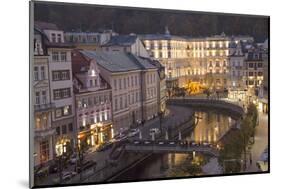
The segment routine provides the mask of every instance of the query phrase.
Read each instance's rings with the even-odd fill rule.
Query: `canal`
[[[124,173],[120,175],[113,180],[117,181],[121,181],[144,180],[162,178],[179,177],[199,175],[214,174],[219,174],[221,169],[217,162],[216,158],[211,157],[206,155],[194,153],[186,154],[167,153],[165,154],[155,154],[150,156],[146,159]],[[218,112],[207,110],[201,111],[196,111],[195,115],[199,118],[198,124],[196,126],[191,132],[187,134],[184,138],[188,140],[193,140],[197,142],[207,141],[211,143],[216,142],[229,130],[231,126],[235,121],[230,116],[225,114],[222,112]]]

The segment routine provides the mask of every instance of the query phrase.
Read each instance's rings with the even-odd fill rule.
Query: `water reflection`
[[[119,176],[116,180],[123,181],[133,180],[137,180],[161,178],[165,178],[181,176],[188,176],[192,174],[189,168],[192,158],[192,154],[180,154],[168,153],[166,154],[158,154],[151,156],[147,159],[125,173]],[[228,131],[230,127],[234,122],[229,116],[215,112],[211,111],[207,112],[196,112],[196,117],[199,117],[198,123],[194,130],[186,136],[182,137],[188,140],[195,140],[196,142],[200,142],[204,141],[209,142],[216,142]],[[202,155],[199,161],[202,162]]]
[[[191,134],[187,139],[193,140],[197,142],[207,142],[211,143],[216,142],[228,131],[230,127],[233,123],[233,120],[229,117],[225,115],[221,114],[218,114],[210,111],[208,112],[196,112],[196,117],[199,117],[197,126],[196,126],[194,130]]]

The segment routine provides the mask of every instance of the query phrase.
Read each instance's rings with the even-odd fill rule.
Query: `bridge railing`
[[[227,110],[240,114],[241,116],[244,115],[244,109],[241,105],[230,101],[231,100],[221,99],[213,99],[201,97],[183,97],[185,98],[179,97],[175,97],[168,99],[167,104],[174,105],[185,105],[198,106],[211,107],[227,109]]]
[[[151,141],[145,140],[143,141],[138,141],[130,142],[126,145],[125,149],[128,151],[133,151],[138,152],[142,151],[143,152],[153,152],[157,153],[158,152],[194,152],[192,151],[199,152],[203,152],[211,154],[215,156],[219,156],[219,149],[217,145],[216,147],[216,144],[207,143],[205,142],[197,143],[193,141],[188,142],[180,141]]]

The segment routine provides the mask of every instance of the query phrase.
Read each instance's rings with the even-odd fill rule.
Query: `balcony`
[[[45,104],[38,104],[34,105],[34,111],[36,112],[40,112],[50,110],[54,108],[55,108],[55,104],[53,103],[47,103]]]
[[[42,138],[54,135],[56,132],[55,128],[49,127],[48,128],[44,128],[36,129],[35,130],[34,134],[35,138]]]

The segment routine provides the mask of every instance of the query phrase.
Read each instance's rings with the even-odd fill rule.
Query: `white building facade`
[[[41,30],[35,28],[34,33],[34,53],[33,76],[33,88],[34,120],[35,125],[34,128],[34,167],[40,166],[49,162],[54,159],[54,138],[55,130],[52,126],[52,120],[51,116],[55,106],[51,101],[50,94],[50,87],[48,69],[49,69],[48,62],[48,56],[46,48],[44,44],[44,39],[45,37]]]
[[[52,126],[56,131],[54,138],[54,152],[57,156],[63,153],[72,153],[72,151],[76,145],[75,140],[74,111],[74,104],[73,89],[72,78],[71,55],[71,49],[74,47],[65,43],[64,38],[64,34],[62,30],[60,30],[53,24],[41,22],[35,22],[35,26],[41,29],[47,38],[46,43],[47,52],[48,56],[48,69],[50,92],[50,102],[54,104],[55,107],[52,112]]]
[[[80,51],[87,57],[96,61],[99,67],[100,73],[107,83],[109,83],[112,89],[112,115],[114,132],[117,134],[123,131],[136,126],[156,116],[158,112],[157,95],[158,91],[157,86],[158,79],[157,74],[157,68],[148,62],[151,59],[141,58],[130,53],[116,52],[104,52]]]

